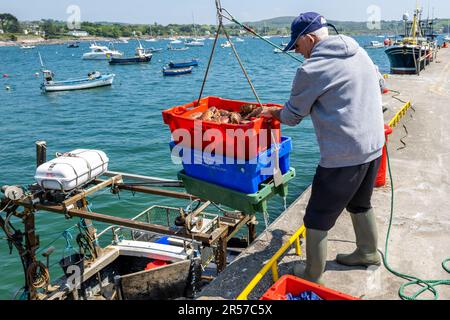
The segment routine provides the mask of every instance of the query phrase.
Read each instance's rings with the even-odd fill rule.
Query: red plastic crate
[[[301,293],[307,291],[312,291],[324,300],[361,300],[351,296],[305,280],[291,275],[284,275],[270,288],[268,289],[260,299],[261,300],[286,300],[286,294],[290,293],[295,296],[297,296]]]
[[[164,123],[169,125],[172,134],[176,130],[181,128],[186,130],[190,133],[191,141],[184,141],[174,136],[174,140],[177,144],[180,143],[184,146],[204,151],[208,146],[208,150],[213,150],[218,154],[229,156],[233,155],[234,159],[243,159],[248,160],[257,156],[259,152],[262,152],[271,147],[271,131],[272,131],[278,144],[281,140],[281,125],[278,120],[272,119],[257,118],[253,119],[247,124],[224,124],[208,121],[201,121],[190,118],[191,115],[198,112],[204,112],[209,108],[213,106],[225,110],[233,112],[239,112],[242,105],[247,104],[256,104],[258,103],[224,99],[214,96],[202,98],[197,106],[197,100],[187,104],[171,108],[162,112]],[[209,129],[216,129],[220,136],[209,139],[203,139],[205,132]],[[234,136],[234,132],[241,128],[246,134],[244,142],[238,143],[238,139]],[[267,130],[264,144],[260,142],[260,131],[263,129]],[[264,106],[281,108],[284,106],[277,104],[263,104]],[[200,137],[199,141],[195,141],[194,136]],[[254,139],[250,144],[250,139]]]
[[[167,265],[168,263],[164,261],[160,260],[155,260],[147,264],[145,270],[152,270],[152,269]]]

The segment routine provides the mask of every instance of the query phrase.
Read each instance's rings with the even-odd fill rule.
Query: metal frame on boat
[[[11,246],[16,248],[23,266],[25,283],[23,290],[26,298],[40,300],[74,299],[172,299],[194,295],[201,281],[208,281],[209,277],[202,277],[202,271],[213,261],[218,273],[224,270],[227,263],[227,244],[243,226],[248,228],[247,246],[256,238],[256,220],[255,215],[221,209],[216,214],[204,212],[211,207],[211,202],[186,193],[162,189],[169,187],[183,187],[183,182],[117,172],[105,172],[102,176],[94,177],[87,183],[71,191],[48,190],[35,183],[25,189],[15,186],[2,186],[4,196],[0,198],[0,213],[0,226]],[[38,255],[40,243],[35,220],[37,215],[52,214],[59,214],[67,219],[80,218],[76,240],[80,252],[73,255],[76,259],[66,264],[66,258],[59,260],[65,275],[51,282],[49,266],[50,256],[54,250],[50,247],[42,254],[48,263],[40,262]],[[125,191],[187,200],[190,204],[184,208],[153,206],[131,219],[91,211],[88,207],[88,197],[108,188],[113,195]],[[37,167],[46,162],[46,142],[37,142],[36,147]],[[94,226],[93,221],[103,222],[112,225],[98,234]],[[111,243],[103,247],[105,236],[111,231]],[[165,261],[163,265],[149,266],[154,259]],[[19,228],[18,223],[23,223],[23,231]]]

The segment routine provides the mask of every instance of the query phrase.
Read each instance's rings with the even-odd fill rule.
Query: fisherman
[[[339,254],[336,258],[338,263],[349,266],[364,265],[362,266],[380,265],[380,257],[377,251],[377,232],[374,211],[371,205],[371,198],[385,140],[381,93],[376,68],[366,52],[351,38],[344,35],[329,36],[327,20],[318,13],[308,12],[299,15],[293,22],[291,28],[291,41],[283,51],[288,51],[295,48],[295,52],[304,55],[305,61],[297,71],[292,87],[290,99],[282,109],[268,108],[264,111],[265,115],[279,120],[284,124],[291,126],[298,125],[306,116],[311,116],[320,149],[321,158],[313,180],[311,194],[304,218],[306,229],[306,267],[300,264],[294,265],[294,274],[308,280],[321,284],[327,256],[327,241],[328,231],[332,229],[344,208],[350,213],[356,237],[356,250],[350,254]]]

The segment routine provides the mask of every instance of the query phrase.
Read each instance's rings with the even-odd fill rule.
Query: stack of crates
[[[242,105],[253,104],[257,103],[225,99],[217,97],[207,97],[202,99],[199,104],[195,101],[185,105],[179,106],[163,111],[163,120],[170,128],[174,139],[181,138],[170,143],[173,156],[181,158],[184,170],[179,176],[184,180],[190,178],[195,180],[196,185],[203,182],[223,188],[218,190],[228,190],[246,195],[257,194],[268,180],[272,179],[275,162],[275,148],[278,148],[279,167],[282,174],[285,175],[294,170],[290,168],[290,155],[292,148],[292,138],[281,136],[281,125],[279,121],[262,117],[249,119],[246,123],[236,124],[194,120],[193,115],[202,113],[214,106],[218,109],[233,112],[239,112]],[[213,139],[204,139],[206,132],[211,129],[215,134]],[[203,194],[196,194],[195,190],[188,190],[192,183],[184,183],[189,193],[199,196],[206,196]],[[184,129],[184,133],[188,133],[189,139],[177,132],[178,129]],[[264,106],[281,108],[281,105],[273,104],[265,104]],[[239,139],[235,133],[238,129],[242,134]],[[276,145],[271,142],[275,139]],[[296,174],[291,172],[290,177]]]

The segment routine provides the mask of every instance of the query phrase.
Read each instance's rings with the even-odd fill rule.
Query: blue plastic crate
[[[226,187],[241,192],[248,194],[256,193],[259,189],[260,184],[273,176],[274,162],[272,158],[273,147],[263,152],[259,153],[258,157],[245,161],[227,157],[220,155],[212,155],[206,152],[199,150],[186,147],[180,145],[179,150],[175,150],[174,156],[180,157],[186,174],[189,176]],[[290,137],[282,137],[279,146],[279,165],[283,175],[290,169],[290,153],[292,149],[292,141]],[[170,149],[173,150],[175,146],[175,141],[170,142]],[[270,172],[261,172],[265,169]]]

